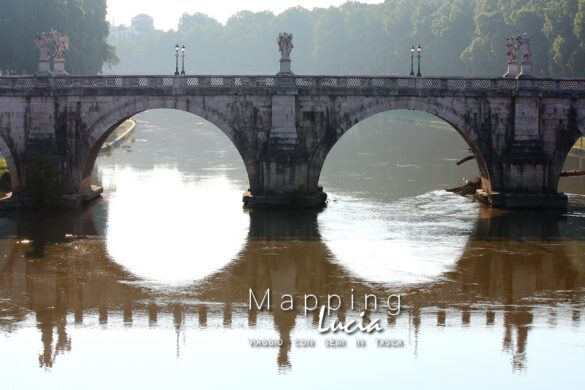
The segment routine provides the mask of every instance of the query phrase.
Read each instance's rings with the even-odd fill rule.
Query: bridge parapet
[[[213,88],[235,88],[252,89],[265,88],[274,89],[294,87],[301,91],[307,89],[343,89],[420,90],[452,91],[453,93],[482,91],[495,93],[499,92],[528,91],[547,93],[561,92],[566,93],[585,93],[585,79],[523,79],[442,77],[428,77],[422,78],[391,76],[292,76],[280,77],[260,75],[210,75],[188,76],[149,76],[77,76],[55,77],[15,76],[0,77],[0,90],[19,90],[23,92],[41,89],[55,91],[76,88],[90,89],[111,88],[117,89],[132,88],[144,89],[155,88],[184,89]]]
[[[65,88],[157,88],[190,87],[270,87],[276,85],[274,76],[206,76],[184,77],[162,76],[93,76],[91,77],[52,77],[48,78],[26,77],[0,77],[0,88],[54,88],[58,89]]]

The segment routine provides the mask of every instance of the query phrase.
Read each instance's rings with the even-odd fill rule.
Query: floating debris
[[[459,166],[465,163],[466,162],[476,159],[474,155],[470,155],[456,162],[456,165]]]
[[[585,176],[585,171],[581,170],[573,170],[569,171],[565,171],[561,172],[560,176],[563,177],[564,177]]]
[[[469,180],[465,180],[465,184],[461,186],[457,187],[451,188],[446,189],[446,191],[454,193],[459,195],[464,196],[474,195],[477,190],[481,188],[481,181],[479,177],[474,179]]]

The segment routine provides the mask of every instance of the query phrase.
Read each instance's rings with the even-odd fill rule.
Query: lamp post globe
[[[422,49],[422,48],[420,44],[418,44],[416,49],[417,53],[418,66],[417,77],[421,77],[421,59],[422,53],[421,55]]]
[[[414,54],[415,50],[414,46],[411,46],[410,52],[411,56],[411,67],[410,76],[414,76],[415,75],[414,70]]]
[[[182,66],[181,75],[185,75],[185,51],[186,49],[185,45],[182,45],[181,49],[182,55]]]
[[[179,75],[178,64],[179,51],[179,47],[178,42],[175,46],[175,53],[176,61],[175,76],[177,76]]]

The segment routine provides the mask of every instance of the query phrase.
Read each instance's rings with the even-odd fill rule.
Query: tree
[[[35,73],[37,69],[38,53],[34,43],[34,38],[38,33],[52,29],[69,36],[70,40],[70,50],[66,56],[66,66],[70,74],[95,74],[100,72],[104,63],[115,64],[116,58],[113,48],[106,43],[109,27],[106,18],[106,0],[0,0],[2,12],[0,14],[0,37],[3,49],[3,54],[0,58],[0,69],[8,70],[18,73]]]

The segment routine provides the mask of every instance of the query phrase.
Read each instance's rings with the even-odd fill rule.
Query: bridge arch
[[[345,111],[338,116],[335,121],[335,133],[325,137],[318,147],[313,160],[318,165],[316,179],[317,181],[328,155],[337,142],[352,128],[360,122],[374,115],[395,110],[406,110],[426,112],[450,124],[464,140],[474,155],[479,169],[484,190],[491,191],[491,177],[489,169],[480,146],[480,135],[475,127],[467,121],[465,112],[457,112],[454,108],[435,98],[395,97],[397,98],[386,98],[374,99],[354,110]],[[462,101],[461,107],[465,107]]]
[[[555,188],[559,188],[560,185],[561,173],[564,169],[571,152],[581,137],[585,137],[585,124],[582,124],[569,127],[568,131],[560,133],[562,138],[561,142],[557,142],[557,148],[554,150],[549,167],[549,174],[553,180],[556,180]]]
[[[238,151],[244,163],[250,183],[252,186],[256,169],[254,156],[244,136],[219,113],[210,109],[206,109],[190,101],[189,97],[157,98],[147,97],[130,100],[110,111],[96,120],[87,130],[87,149],[82,158],[82,167],[79,173],[80,181],[79,190],[80,192],[91,187],[90,176],[101,147],[113,131],[126,120],[142,112],[157,109],[170,109],[188,112],[208,121],[216,127],[229,138]]]

